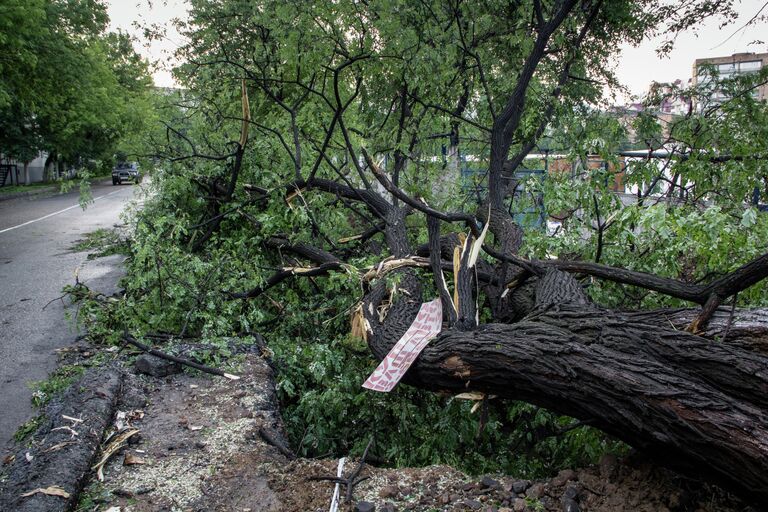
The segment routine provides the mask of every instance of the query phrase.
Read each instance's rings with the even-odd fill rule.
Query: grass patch
[[[39,408],[50,402],[51,399],[61,393],[71,385],[85,371],[85,367],[78,365],[66,365],[60,367],[51,374],[47,379],[31,383],[30,386],[33,391],[32,398],[32,403],[34,407]]]
[[[13,194],[21,192],[39,190],[39,189],[50,188],[55,191],[56,183],[49,183],[41,182],[39,183],[33,183],[29,185],[12,185],[0,187],[0,195],[9,194]]]
[[[33,433],[35,432],[44,419],[43,415],[38,415],[24,423],[17,429],[12,438],[17,442],[21,443],[26,439]]]

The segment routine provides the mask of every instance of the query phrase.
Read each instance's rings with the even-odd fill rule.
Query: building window
[[[739,72],[744,73],[756,72],[760,70],[762,66],[762,62],[758,60],[759,61],[753,61],[743,62],[739,63]]]
[[[736,63],[728,63],[726,64],[721,64],[717,66],[718,72],[721,78],[726,78],[732,74],[736,72]]]

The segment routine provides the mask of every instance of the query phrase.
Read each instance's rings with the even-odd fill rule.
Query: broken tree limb
[[[488,324],[473,332],[448,331],[438,336],[422,354],[404,381],[435,391],[477,391],[525,401],[586,421],[622,440],[668,466],[693,476],[707,478],[767,503],[768,494],[768,357],[704,339],[682,331],[668,331],[653,325],[628,322],[627,318],[607,311],[576,306],[561,306],[558,311],[546,312],[514,325]]]
[[[564,272],[587,275],[622,284],[626,284],[661,293],[673,297],[704,305],[714,293],[719,295],[723,300],[755,284],[768,277],[768,253],[751,260],[732,272],[706,285],[685,282],[675,279],[648,273],[582,261],[566,260],[545,260],[527,259],[516,255],[502,254],[484,245],[484,250],[492,257],[521,267],[537,275],[542,275],[547,268],[555,268]]]
[[[471,235],[466,238],[460,251],[455,276],[455,292],[457,315],[456,327],[461,330],[470,330],[476,327],[478,323],[477,314],[475,275],[470,261],[473,243],[475,242],[475,238]],[[455,266],[458,260],[454,260]]]
[[[732,272],[706,285],[687,283],[675,279],[662,277],[651,274],[586,262],[558,260],[530,260],[529,264],[554,267],[570,273],[581,273],[624,284],[632,285],[703,305],[709,300],[713,294],[718,295],[723,300],[759,282],[768,276],[768,252],[744,264]]]
[[[649,320],[587,304],[570,276],[552,270],[538,288],[542,300],[532,314],[516,324],[485,324],[472,331],[445,330],[430,343],[405,377],[404,382],[429,390],[462,393],[474,391],[527,402],[583,420],[624,441],[660,463],[693,477],[708,479],[759,503],[768,501],[768,355],[749,351],[731,341],[739,332],[740,317],[736,313],[728,343],[720,343],[659,322],[657,315]],[[375,354],[389,346],[389,336],[382,336],[381,327],[372,322],[375,331],[368,342]],[[387,320],[393,326],[402,324],[391,310]],[[553,293],[559,279],[566,283],[563,293]],[[730,313],[726,310],[715,315],[716,322]],[[573,300],[565,293],[571,287]],[[403,333],[391,327],[392,333]]]
[[[415,257],[397,258],[390,258],[383,261],[374,267],[370,268],[362,277],[364,281],[369,281],[383,277],[385,275],[398,269],[409,267],[419,267],[426,268],[430,266],[431,262],[429,258],[414,256]]]
[[[345,266],[341,261],[331,262],[298,272],[293,268],[287,268],[279,271],[274,274],[263,284],[244,292],[226,292],[231,298],[238,299],[248,299],[257,297],[269,289],[294,276],[299,275],[303,277],[311,277],[325,275],[334,270],[340,270]]]
[[[430,262],[435,283],[442,305],[442,309],[447,318],[449,327],[453,326],[457,320],[457,312],[451,299],[451,296],[443,274],[442,267],[440,244],[440,220],[434,217],[427,216],[427,222],[429,242],[430,258]]]
[[[127,343],[136,347],[145,352],[157,357],[181,364],[198,370],[202,372],[224,377],[230,380],[239,380],[241,377],[224,372],[224,371],[201,364],[186,358],[171,355],[150,347],[138,341],[132,336],[125,333],[122,339]]]
[[[268,444],[276,448],[283,455],[290,460],[296,459],[296,456],[292,450],[269,429],[262,427],[260,427],[258,432],[261,438]]]
[[[530,260],[520,257],[515,254],[500,253],[484,245],[484,250],[496,259],[514,264],[536,275],[542,275],[547,268],[555,268],[564,272],[583,274],[614,282],[635,286],[699,304],[702,308],[699,317],[690,324],[689,330],[697,332],[705,328],[714,310],[726,299],[754,285],[768,277],[768,252],[744,264],[728,274],[705,285],[694,283],[687,283],[676,279],[594,263],[568,260]]]

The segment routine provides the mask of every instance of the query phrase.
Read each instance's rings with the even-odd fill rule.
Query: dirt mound
[[[134,443],[106,466],[104,484],[92,483],[80,500],[84,510],[102,510],[119,506],[121,511],[142,512],[167,510],[200,511],[328,511],[335,483],[317,477],[335,477],[339,460],[292,460],[285,448],[285,438],[276,398],[271,369],[264,360],[251,353],[236,371],[243,377],[238,381],[185,373],[161,379],[149,377],[133,377],[125,388],[132,401],[117,408],[136,407],[138,394],[144,393],[148,404],[142,408],[143,418],[132,423],[141,430]],[[365,466],[360,475],[367,478],[353,488],[353,502],[364,511],[368,505],[380,511],[569,511],[624,512],[661,511],[731,512],[749,510],[716,488],[689,481],[638,460],[618,460],[608,455],[598,467],[563,471],[551,480],[530,482],[503,475],[471,477],[447,466],[395,469]],[[359,460],[347,460],[343,473],[346,477],[357,467]],[[341,510],[354,510],[354,504],[342,504]],[[346,487],[341,486],[341,496],[346,495]]]
[[[730,512],[750,510],[717,489],[692,482],[686,482],[669,472],[644,464],[613,462],[612,476],[606,476],[600,467],[574,471],[564,470],[553,479],[534,482],[503,476],[470,477],[449,467],[435,466],[420,468],[394,469],[366,468],[361,476],[371,477],[354,488],[354,499],[372,504],[380,511],[463,511],[467,510],[494,511],[535,511],[656,512],[667,511]],[[267,481],[286,511],[327,511],[334,485],[330,482],[310,481],[311,477],[336,475],[337,461],[296,460],[286,465],[264,464],[246,456],[237,460],[244,467],[257,467],[260,475],[267,474]],[[237,482],[235,474],[227,473],[223,480],[212,479],[226,488],[226,481]],[[355,459],[347,463],[347,473],[358,463]],[[214,510],[237,510],[223,508]]]

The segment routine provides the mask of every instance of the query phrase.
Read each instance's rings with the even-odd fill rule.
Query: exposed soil
[[[270,367],[259,357],[250,355],[237,370],[244,377],[238,381],[196,374],[183,373],[162,379],[144,376],[133,377],[123,410],[129,411],[142,410],[143,418],[130,422],[142,432],[132,438],[133,443],[106,466],[104,484],[93,484],[87,492],[99,502],[110,496],[109,505],[132,511],[167,510],[236,510],[253,506],[252,510],[270,510],[268,504],[275,500],[265,480],[249,468],[243,468],[241,485],[248,495],[242,497],[234,496],[212,499],[210,480],[238,465],[237,458],[245,453],[259,453],[265,462],[286,461],[276,449],[263,443],[259,434],[260,429],[267,429],[282,439],[282,425],[277,409]],[[126,457],[141,460],[142,464],[124,465]],[[149,403],[139,410],[141,392]]]
[[[131,423],[142,431],[124,451],[113,457],[105,470],[105,483],[92,482],[82,498],[80,510],[120,510],[124,512],[176,511],[328,511],[335,483],[310,479],[321,476],[336,476],[338,460],[291,459],[264,440],[263,431],[284,448],[285,438],[275,396],[271,369],[261,357],[250,353],[236,372],[243,377],[238,381],[186,373],[160,379],[146,376],[129,378],[125,400],[117,409],[143,411],[143,417]],[[563,471],[551,480],[531,482],[504,475],[472,477],[446,466],[394,469],[365,466],[360,476],[369,477],[353,489],[353,503],[343,503],[339,510],[366,510],[368,503],[380,511],[449,511],[470,510],[493,511],[594,511],[598,512],[663,511],[730,512],[752,510],[716,488],[684,480],[674,474],[636,460],[619,460],[607,455],[598,467]],[[359,464],[354,458],[343,467],[347,477]],[[127,457],[141,460],[142,464],[125,465]],[[341,485],[342,498],[347,490]]]

